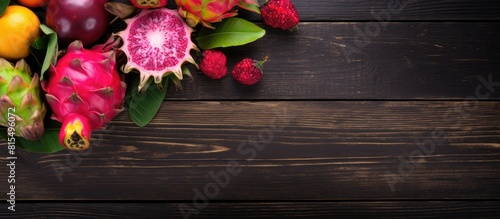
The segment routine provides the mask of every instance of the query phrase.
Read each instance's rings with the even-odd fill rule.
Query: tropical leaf
[[[30,141],[25,139],[21,137],[15,137],[13,141],[8,142],[13,142],[16,147],[30,152],[47,153],[53,153],[65,149],[61,145],[58,140],[59,128],[46,128],[44,133],[41,138],[35,141]],[[6,128],[2,127],[0,130],[0,137],[8,141],[8,133]]]
[[[169,80],[168,77],[164,77],[160,86],[164,89],[158,89],[158,87],[151,85],[147,87],[147,89],[140,93],[138,89],[140,78],[138,74],[128,74],[132,78],[127,90],[127,98],[125,101],[128,106],[128,108],[131,120],[137,125],[141,127],[145,126],[152,120],[159,110],[163,101],[165,97],[168,83]]]
[[[34,56],[40,67],[40,80],[43,80],[45,71],[47,71],[51,64],[55,66],[57,59],[57,54],[58,50],[57,39],[58,41],[57,35],[54,31],[45,25],[41,23],[40,28],[44,34],[37,39],[31,46],[30,50],[32,55]]]
[[[0,3],[0,16],[4,13],[6,9],[10,2],[10,0],[1,0]]]
[[[211,49],[221,47],[227,47],[244,45],[255,41],[265,35],[265,30],[261,28],[253,23],[241,18],[228,18],[219,23],[212,24],[216,29],[203,28],[196,39],[198,46],[202,49]]]

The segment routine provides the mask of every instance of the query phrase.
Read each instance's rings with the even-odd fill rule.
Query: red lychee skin
[[[226,66],[227,59],[224,53],[218,50],[205,50],[204,52],[203,50],[202,58],[199,65],[199,69],[207,76],[213,79],[220,79],[226,75],[227,73],[227,64]]]
[[[274,28],[277,28],[285,30],[292,30],[296,29],[300,19],[297,11],[294,5],[288,0],[270,0],[261,7],[261,13],[264,23]]]
[[[239,62],[235,65],[232,71],[232,75],[233,79],[242,84],[247,85],[254,85],[258,83],[261,79],[263,74],[262,70],[262,66],[266,59],[262,61],[256,61],[249,58],[245,58]]]

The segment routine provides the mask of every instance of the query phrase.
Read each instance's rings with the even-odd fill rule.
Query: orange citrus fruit
[[[4,13],[0,17],[0,57],[2,57],[11,60],[16,60],[27,57],[30,53],[29,49],[31,44],[40,36],[40,22],[36,14],[26,7],[17,5],[12,5],[7,7]]]
[[[24,5],[24,6],[33,8],[46,6],[48,4],[49,0],[17,0],[19,4]]]

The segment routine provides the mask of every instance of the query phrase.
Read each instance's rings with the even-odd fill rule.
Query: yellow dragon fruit
[[[40,83],[38,74],[33,75],[27,63],[22,59],[18,61],[14,67],[6,60],[0,57],[0,126],[13,127],[15,132],[14,135],[30,140],[35,140],[41,137],[44,131],[43,121],[46,110],[45,106],[39,96],[40,92],[39,85]]]
[[[258,13],[260,13],[259,8],[259,4],[257,0],[175,0],[175,2],[179,8],[178,7],[178,12],[182,17],[186,18],[186,22],[192,27],[194,27],[199,23],[208,28],[214,28],[210,23],[219,22],[226,18],[232,17],[237,15],[237,10],[233,7],[238,6],[244,9]]]

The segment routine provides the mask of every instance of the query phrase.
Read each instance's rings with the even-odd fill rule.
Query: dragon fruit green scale
[[[199,23],[208,28],[214,28],[210,23],[219,22],[226,18],[233,17],[237,15],[236,10],[232,9],[236,6],[249,10],[254,11],[253,8],[255,8],[258,10],[259,5],[257,0],[175,0],[175,2],[179,8],[178,12],[182,17],[186,18],[186,22],[192,27],[194,27]],[[251,5],[257,6],[252,8]]]
[[[126,85],[118,73],[116,67],[114,51],[104,52],[102,50],[104,46],[98,45],[89,50],[84,49],[80,41],[74,41],[68,48],[67,52],[57,62],[56,66],[51,66],[49,80],[42,83],[43,88],[47,92],[46,98],[53,112],[52,118],[62,123],[59,135],[59,142],[65,147],[71,150],[85,150],[89,148],[90,144],[90,135],[92,131],[101,128],[121,111],[121,106],[126,90]]]
[[[26,62],[22,59],[18,61],[14,67],[9,62],[2,58],[0,58],[0,111],[1,115],[0,120],[0,126],[12,127],[13,125],[15,131],[14,135],[29,140],[36,140],[41,137],[44,131],[43,121],[46,110],[45,106],[40,98],[39,79],[38,75],[34,74],[31,78],[32,73]]]
[[[136,7],[143,9],[154,8],[158,8],[166,6],[168,2],[167,0],[129,0],[130,3]]]

